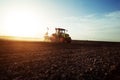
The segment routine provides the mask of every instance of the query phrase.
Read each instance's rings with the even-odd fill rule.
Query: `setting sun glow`
[[[35,14],[29,11],[18,11],[14,10],[16,11],[10,11],[10,12],[6,14],[4,22],[5,28],[5,32],[8,32],[6,34],[10,35],[11,36],[26,37],[32,37],[36,36],[38,31],[39,31],[38,28],[38,26],[40,30],[40,27],[42,30],[42,27],[39,26],[39,24],[37,17]]]

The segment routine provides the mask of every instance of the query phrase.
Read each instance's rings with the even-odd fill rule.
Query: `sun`
[[[5,15],[4,24],[4,29],[7,35],[21,37],[35,37],[37,34],[38,36],[43,27],[40,27],[40,22],[38,21],[40,21],[35,13],[34,13],[30,11],[18,11],[14,10],[9,12],[8,12],[6,16]]]

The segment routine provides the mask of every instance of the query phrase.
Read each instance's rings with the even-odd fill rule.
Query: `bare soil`
[[[0,41],[0,80],[120,80],[120,43],[110,42],[104,42],[84,41],[80,41],[75,42],[75,41],[70,44],[64,43],[65,44],[57,43],[38,42],[34,42],[14,41],[6,41],[2,40],[4,41]]]

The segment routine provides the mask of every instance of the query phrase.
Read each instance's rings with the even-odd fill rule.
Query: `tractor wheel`
[[[68,38],[67,39],[67,43],[71,43],[71,37],[70,37]]]
[[[59,42],[64,43],[65,41],[65,40],[62,36],[59,41]]]

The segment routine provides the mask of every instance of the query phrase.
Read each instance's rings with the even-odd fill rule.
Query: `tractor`
[[[69,36],[70,35],[65,32],[68,30],[61,28],[55,28],[55,33],[52,34],[49,39],[50,39],[51,42],[55,42],[66,43],[70,43],[71,41],[71,37]]]

